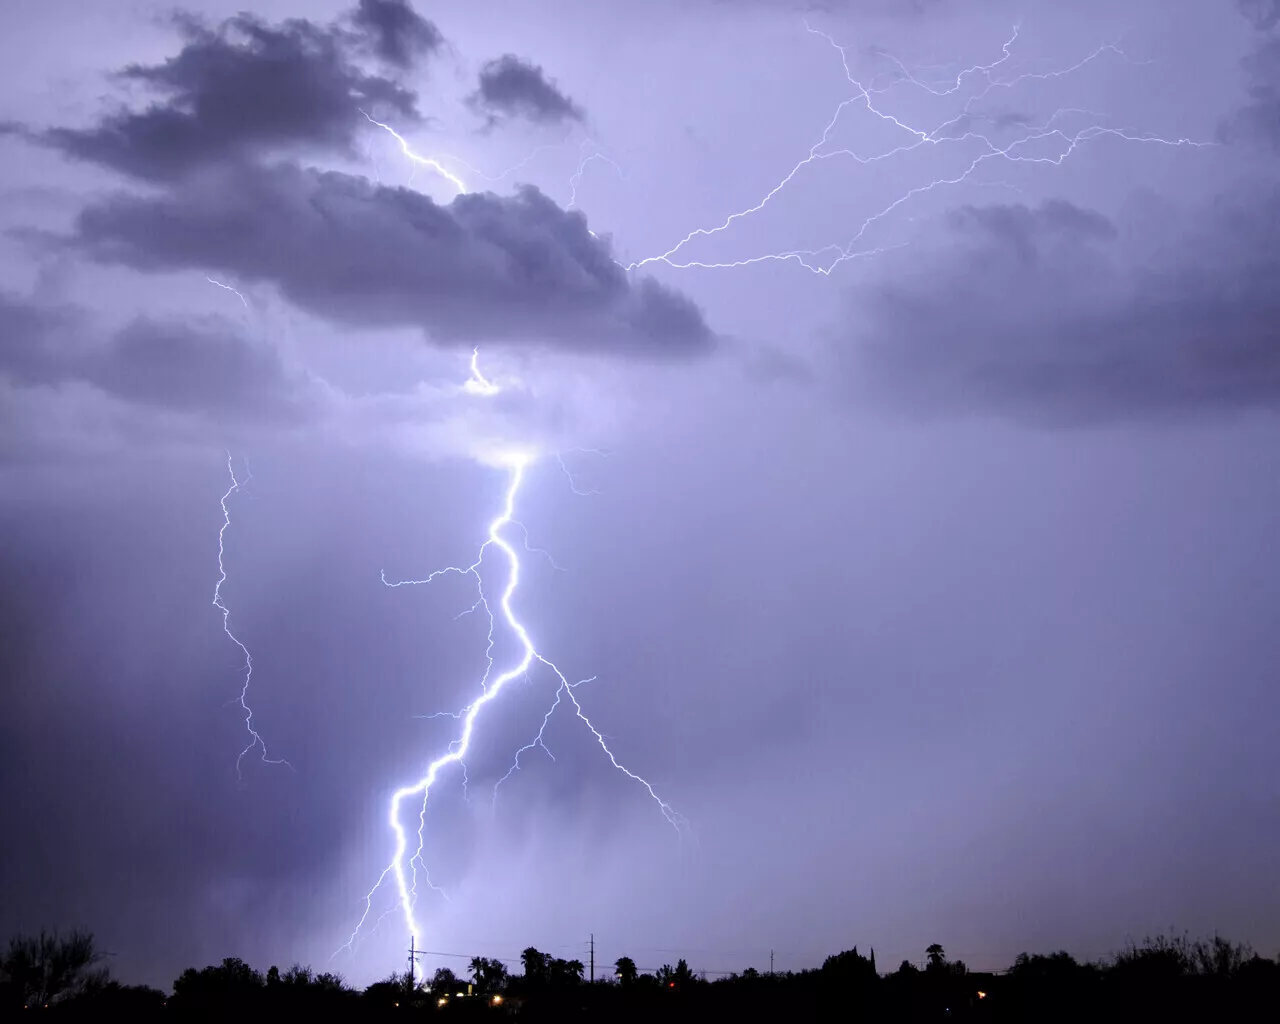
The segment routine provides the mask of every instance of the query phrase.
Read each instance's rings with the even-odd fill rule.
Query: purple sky
[[[9,0],[0,36],[0,675],[6,688],[0,768],[11,838],[0,847],[0,927],[91,927],[122,977],[167,986],[184,967],[222,959],[323,964],[347,939],[393,849],[386,803],[457,735],[451,712],[478,696],[486,630],[465,580],[390,590],[381,583],[471,561],[507,485],[499,457],[514,446],[537,451],[518,504],[532,552],[514,604],[539,648],[563,668],[613,751],[690,821],[680,839],[641,787],[614,770],[581,723],[559,711],[519,772],[491,793],[552,702],[554,677],[536,672],[485,708],[466,767],[432,789],[425,854],[436,884],[417,906],[427,950],[513,957],[526,945],[581,956],[593,931],[602,963],[628,953],[645,969],[685,956],[697,970],[808,966],[857,942],[889,967],[937,941],[976,968],[1003,968],[1022,949],[1100,956],[1147,932],[1221,932],[1273,956],[1280,944],[1273,852],[1280,841],[1280,582],[1272,549],[1279,512],[1280,8],[1274,0],[1075,2],[664,0],[652,4],[319,2],[199,3],[175,17],[166,4]],[[212,605],[228,451],[253,478],[230,498],[223,592],[233,630],[252,652],[254,725],[291,768],[244,759],[239,657]],[[385,887],[359,940],[331,966],[363,984],[401,966],[408,936]],[[466,391],[472,347],[499,395]],[[467,187],[409,159],[381,122]],[[498,665],[519,653],[500,628]]]

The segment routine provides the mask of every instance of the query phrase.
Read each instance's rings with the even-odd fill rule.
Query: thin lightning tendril
[[[965,183],[986,162],[1001,159],[1011,162],[1059,166],[1083,143],[1106,135],[1129,142],[1179,147],[1208,147],[1215,144],[1183,138],[1172,139],[1093,123],[1073,134],[1056,125],[1068,114],[1096,114],[1076,108],[1060,108],[1040,126],[1025,126],[1023,135],[1002,148],[978,131],[967,129],[960,134],[943,134],[973,115],[973,105],[997,89],[1007,89],[1026,80],[1047,80],[1072,74],[1109,52],[1130,60],[1115,44],[1105,43],[1068,68],[1045,72],[1021,72],[1003,80],[992,75],[1011,59],[1012,49],[1020,33],[1017,25],[1002,47],[1002,57],[987,65],[974,65],[959,72],[949,86],[935,89],[912,74],[898,58],[885,54],[901,70],[901,76],[882,88],[872,89],[856,79],[849,65],[848,48],[805,22],[806,31],[825,40],[839,53],[847,82],[855,88],[853,94],[840,102],[818,139],[804,157],[754,205],[728,215],[718,226],[694,229],[666,251],[629,264],[628,271],[662,262],[674,268],[728,269],[772,261],[794,261],[815,274],[829,276],[836,267],[849,260],[867,258],[901,247],[906,243],[859,248],[863,238],[873,226],[913,198],[934,189]],[[866,218],[848,243],[828,245],[817,249],[791,249],[723,262],[676,258],[694,239],[719,235],[735,223],[761,211],[809,165],[844,156],[863,166],[873,164],[923,147],[957,143],[975,139],[986,148],[956,176],[939,178],[908,190],[884,208]],[[936,97],[948,97],[963,88],[967,80],[981,76],[987,84],[965,102],[962,111],[929,131],[913,126],[877,106],[873,97],[904,81]],[[824,150],[847,107],[861,105],[875,117],[909,134],[913,140],[867,157],[849,148]],[[1023,153],[1031,144],[1049,139],[1058,139],[1065,147],[1055,156]]]
[[[232,293],[238,297],[247,311],[250,308],[246,298],[241,292],[232,286],[207,276],[206,281],[211,284]]]
[[[221,499],[223,522],[218,534],[218,554],[217,561],[219,576],[215,586],[212,604],[221,613],[223,629],[227,636],[240,650],[244,659],[244,674],[240,694],[236,701],[244,714],[245,727],[250,739],[236,759],[237,778],[243,783],[242,762],[253,749],[261,749],[260,760],[265,764],[293,766],[285,759],[274,759],[269,756],[265,742],[253,725],[253,712],[247,700],[253,671],[253,659],[247,647],[232,631],[229,624],[230,610],[222,600],[221,589],[227,578],[224,561],[225,551],[225,535],[231,524],[228,501],[251,477],[242,482],[236,476],[229,451],[227,457],[227,469],[232,483]]]

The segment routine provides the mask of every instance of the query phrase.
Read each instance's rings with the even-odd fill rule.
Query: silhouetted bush
[[[1108,962],[1083,965],[1066,952],[1019,955],[1008,970],[995,974],[970,971],[962,962],[949,960],[940,943],[927,947],[923,970],[906,961],[890,975],[877,972],[874,951],[864,957],[856,948],[828,956],[820,968],[765,975],[752,968],[711,982],[698,975],[684,959],[641,975],[629,957],[618,958],[614,977],[589,983],[581,961],[558,959],[529,946],[521,956],[522,974],[496,958],[472,957],[468,980],[443,967],[428,978],[396,973],[358,993],[337,976],[297,965],[260,972],[236,958],[179,975],[170,996],[153,989],[118,984],[96,969],[91,937],[78,933],[65,941],[43,933],[38,939],[14,939],[0,977],[9,1009],[37,1005],[58,1016],[132,1021],[418,1019],[542,1022],[574,1020],[649,1021],[859,1020],[908,1024],[923,1021],[1026,1022],[1170,1020],[1189,1021],[1271,1021],[1280,1017],[1280,964],[1217,936],[1205,942],[1159,936],[1126,946]]]

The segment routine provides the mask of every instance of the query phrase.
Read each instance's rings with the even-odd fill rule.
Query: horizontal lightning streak
[[[1022,81],[1058,78],[1074,73],[1108,52],[1129,59],[1115,44],[1104,44],[1067,68],[1046,72],[1023,72],[1006,79],[993,79],[992,74],[1010,59],[1018,28],[1002,46],[1002,56],[988,65],[977,64],[961,71],[947,89],[934,89],[914,76],[898,58],[885,54],[903,70],[902,78],[877,91],[863,85],[850,70],[847,48],[805,22],[805,30],[826,40],[840,55],[846,79],[856,91],[839,103],[819,138],[800,161],[755,204],[732,213],[716,226],[694,229],[664,252],[629,264],[628,271],[661,262],[677,269],[729,269],[770,261],[794,261],[815,274],[828,276],[843,262],[879,255],[906,243],[858,248],[870,228],[914,197],[941,187],[957,185],[970,179],[979,167],[991,160],[1059,166],[1083,143],[1107,135],[1124,141],[1178,147],[1208,147],[1215,144],[1183,138],[1172,139],[1094,123],[1072,134],[1053,125],[1066,113],[1092,113],[1072,108],[1059,109],[1043,126],[1025,127],[1025,134],[1004,147],[998,146],[982,133],[966,129],[962,134],[943,134],[972,114],[972,105],[998,88],[1011,88]],[[692,241],[721,234],[743,219],[761,211],[810,164],[844,156],[861,165],[869,165],[927,146],[938,146],[971,140],[978,141],[987,148],[956,176],[939,178],[911,189],[879,211],[867,217],[847,244],[834,243],[817,249],[790,249],[727,261],[677,260],[677,256]],[[967,100],[961,113],[930,130],[913,127],[875,105],[873,93],[883,93],[903,80],[941,98],[963,89],[967,78],[983,76],[987,85]],[[911,135],[914,140],[868,157],[848,148],[824,150],[844,111],[855,103],[879,119]],[[1057,156],[1032,156],[1021,152],[1034,142],[1056,138],[1066,146]]]

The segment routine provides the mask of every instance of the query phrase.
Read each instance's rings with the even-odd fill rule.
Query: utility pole
[[[591,933],[590,940],[590,981],[594,983],[594,933]]]
[[[408,974],[410,991],[413,991],[415,984],[415,968],[417,956],[422,955],[420,951],[416,951],[415,944],[415,937],[411,935],[411,941],[408,956],[409,969]]]
[[[774,951],[772,948],[770,951],[770,967],[769,972],[772,977],[774,970]]]

